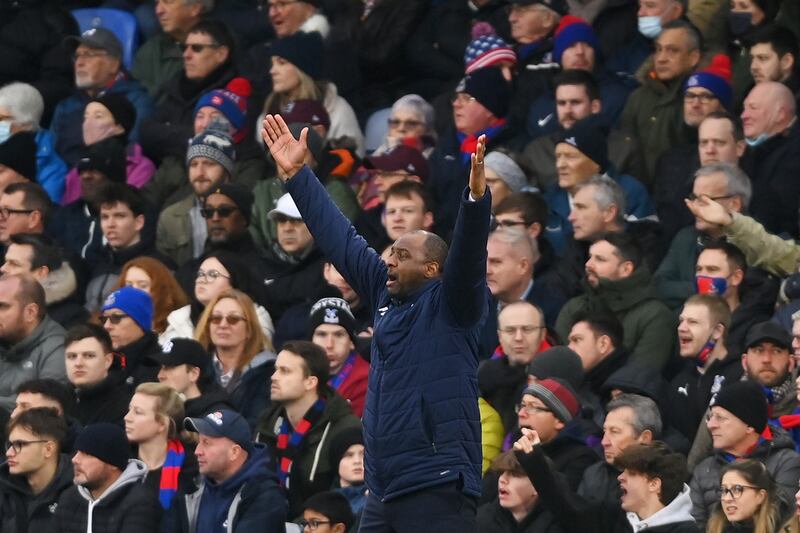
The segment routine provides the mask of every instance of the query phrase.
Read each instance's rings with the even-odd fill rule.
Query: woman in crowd
[[[434,109],[424,98],[415,94],[402,95],[392,106],[388,122],[388,130],[384,143],[374,151],[372,155],[379,155],[388,151],[400,144],[411,146],[421,151],[425,157],[429,157],[435,146],[436,135],[434,129]]]
[[[226,251],[216,251],[206,255],[199,268],[195,279],[193,296],[191,302],[171,312],[167,317],[167,326],[161,337],[162,342],[176,337],[193,338],[196,324],[209,302],[226,290],[236,289],[252,296],[254,300],[259,301],[261,292],[258,282],[239,258]],[[270,315],[262,305],[256,304],[256,312],[261,330],[270,343],[274,333],[274,326]]]
[[[183,401],[177,392],[170,387],[159,383],[142,383],[137,388],[130,402],[128,412],[124,419],[127,438],[137,449],[137,457],[147,465],[148,471],[145,483],[158,497],[163,509],[169,509],[179,488],[191,484],[197,467],[192,450],[185,447],[178,434],[184,415]]]
[[[222,291],[209,303],[198,321],[195,337],[213,356],[213,368],[217,381],[230,395],[232,404],[253,427],[260,413],[266,405],[269,398],[269,384],[276,356],[270,340],[266,338],[258,322],[258,317],[255,305],[249,296],[243,292],[233,289]]]
[[[149,294],[153,301],[153,331],[160,336],[159,342],[163,343],[167,339],[164,335],[168,325],[167,318],[172,312],[187,305],[188,299],[173,275],[165,265],[156,259],[146,256],[141,256],[128,261],[123,267],[117,288],[124,286],[132,286]]]
[[[780,516],[775,498],[775,484],[763,463],[756,460],[743,460],[728,464],[722,471],[720,505],[708,521],[707,533],[725,533],[729,532],[756,533],[775,533],[779,525]]]

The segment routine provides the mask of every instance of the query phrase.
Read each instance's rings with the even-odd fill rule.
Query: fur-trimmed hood
[[[45,292],[47,306],[61,302],[71,297],[77,289],[77,277],[68,262],[64,261],[58,269],[52,271],[40,282]]]

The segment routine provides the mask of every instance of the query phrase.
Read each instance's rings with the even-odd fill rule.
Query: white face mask
[[[94,144],[109,137],[121,133],[121,128],[116,124],[112,122],[105,122],[90,118],[84,120],[82,128],[83,134],[83,139],[86,146]]]
[[[659,36],[662,31],[661,22],[661,16],[643,16],[638,18],[638,29],[641,34],[650,39],[654,39]]]
[[[0,121],[0,144],[4,143],[12,136],[11,132],[12,122],[8,120]]]

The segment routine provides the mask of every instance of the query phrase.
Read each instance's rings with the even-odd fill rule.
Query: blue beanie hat
[[[320,79],[323,72],[323,43],[321,35],[317,32],[299,32],[276,40],[271,44],[271,54],[287,60],[314,80]]]
[[[252,89],[249,81],[244,78],[238,77],[232,79],[225,88],[213,90],[202,94],[195,107],[194,114],[196,115],[199,110],[204,107],[212,107],[220,111],[237,131],[245,129],[246,123],[246,117],[248,106],[248,99],[252,93]]]
[[[476,70],[467,75],[459,84],[455,93],[465,93],[473,97],[482,105],[498,118],[504,118],[508,113],[509,103],[511,96],[511,89],[509,84],[502,74],[501,69],[494,67],[489,67]]]
[[[102,308],[102,312],[112,309],[119,309],[129,316],[140,326],[143,331],[147,332],[152,330],[153,308],[152,300],[149,294],[137,288],[127,286],[119,289],[111,293],[106,299]]]
[[[712,59],[710,65],[706,68],[693,74],[687,79],[684,89],[684,93],[688,88],[695,87],[702,87],[712,92],[719,100],[726,109],[730,109],[732,100],[732,67],[730,58],[724,54],[717,54]]]
[[[590,45],[594,49],[596,53],[600,50],[598,39],[592,27],[584,20],[578,17],[567,15],[562,18],[562,20],[555,32],[553,58],[557,63],[561,63],[562,55],[564,51],[579,42],[584,42]]]
[[[87,426],[80,432],[75,441],[74,446],[75,451],[85,453],[121,470],[125,470],[129,461],[130,444],[122,427],[116,424],[108,423],[98,423]]]

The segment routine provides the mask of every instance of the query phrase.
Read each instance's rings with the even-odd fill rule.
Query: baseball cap
[[[211,363],[211,356],[203,347],[200,343],[192,339],[184,338],[175,338],[163,343],[161,353],[150,354],[149,359],[153,362],[161,366],[173,367],[185,364],[200,368],[202,373]]]
[[[121,58],[123,54],[123,50],[122,45],[114,33],[107,29],[100,27],[91,28],[83,32],[80,37],[72,36],[67,37],[64,42],[68,45],[70,52],[74,52],[81,43],[91,48],[103,50],[107,52],[110,56],[117,58]]]
[[[224,437],[231,440],[240,446],[249,453],[253,450],[253,445],[250,434],[250,429],[248,424],[242,416],[233,411],[225,409],[221,409],[207,414],[203,417],[194,418],[186,417],[184,420],[184,428],[188,431],[212,437]]]
[[[770,341],[779,346],[786,349],[791,349],[791,344],[792,340],[790,335],[782,326],[775,322],[771,321],[766,321],[754,325],[748,331],[745,341],[745,348],[746,350],[764,341]]]
[[[369,156],[364,161],[364,167],[387,172],[398,171],[405,171],[420,178],[423,182],[427,180],[429,170],[427,162],[421,152],[414,148],[404,145],[398,145],[390,151],[378,156]]]
[[[302,220],[302,216],[299,211],[289,192],[285,194],[279,198],[275,208],[268,212],[268,218],[272,220],[279,215],[283,215],[290,218],[298,220]]]

